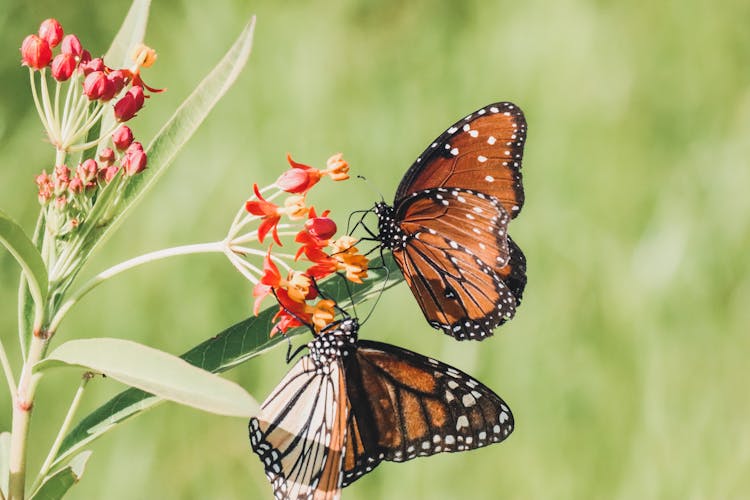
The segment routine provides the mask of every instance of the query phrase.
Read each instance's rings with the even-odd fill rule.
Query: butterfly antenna
[[[382,193],[376,188],[371,184],[369,182],[367,178],[361,175],[360,175],[355,176],[359,179],[364,181],[367,186],[377,194],[380,198],[381,202],[385,203],[385,199]]]
[[[361,325],[365,324],[369,319],[373,313],[377,305],[382,297],[385,290],[388,284],[390,277],[390,268],[385,264],[385,260],[382,245],[378,247],[380,251],[381,265],[371,269],[373,270],[378,269],[383,269],[385,273],[385,278],[383,282],[383,285],[378,293],[378,294],[373,305],[365,318],[361,321]],[[353,304],[353,298],[352,301]]]
[[[311,278],[312,283],[316,290],[319,296],[326,300],[333,300],[334,307],[346,320],[350,317],[349,313],[344,309],[339,306],[337,301],[333,299],[322,291],[316,281],[315,278]],[[347,287],[347,292],[349,292],[351,302],[351,294],[349,291],[348,285],[345,280],[345,284]],[[343,277],[342,273],[336,273],[337,276]],[[356,309],[354,312],[356,317]]]

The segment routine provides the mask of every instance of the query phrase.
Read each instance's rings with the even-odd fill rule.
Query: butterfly
[[[514,429],[514,419],[506,403],[489,388],[457,369],[428,357],[389,344],[358,339],[359,320],[350,317],[330,324],[307,345],[308,353],[301,357],[263,403],[259,415],[249,421],[250,446],[260,458],[277,499],[339,499],[341,490],[372,470],[383,461],[401,462],[441,452],[456,452],[478,448],[505,440]]]
[[[521,109],[509,102],[499,102],[484,107],[453,124],[428,147],[405,174],[397,190],[393,206],[380,201],[373,210],[378,216],[378,241],[390,250],[430,325],[460,340],[470,339],[481,340],[492,334],[494,329],[513,317],[522,297],[526,282],[526,258],[507,232],[509,221],[520,213],[524,200],[521,166],[527,126]]]

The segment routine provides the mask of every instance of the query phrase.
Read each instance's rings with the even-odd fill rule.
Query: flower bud
[[[84,188],[84,182],[78,177],[74,177],[70,182],[68,186],[69,191],[74,194],[76,194],[82,192]]]
[[[141,172],[146,168],[147,157],[140,142],[133,142],[127,149],[123,155],[122,166],[124,171],[124,175],[128,177],[133,176]]]
[[[51,49],[48,42],[36,35],[28,35],[24,40],[21,47],[22,59],[22,64],[34,70],[39,70],[47,66],[50,62],[52,58]]]
[[[105,167],[111,166],[114,162],[115,158],[115,154],[112,149],[107,147],[102,150],[99,155],[99,160]]]
[[[77,36],[72,34],[69,34],[63,38],[61,46],[61,52],[65,54],[69,54],[77,57],[81,57],[83,52],[83,48]]]
[[[314,217],[306,221],[304,225],[305,228],[311,235],[319,240],[327,240],[334,236],[337,230],[337,226],[333,220],[327,217]]]
[[[108,75],[108,79],[112,82],[114,89],[114,95],[118,95],[125,85],[127,80],[127,74],[122,70],[113,70]]]
[[[46,172],[43,172],[35,178],[35,182],[38,187],[38,197],[40,204],[44,205],[49,202],[52,198],[53,194],[53,185],[52,180]]]
[[[38,34],[40,38],[44,40],[49,44],[50,48],[56,47],[60,42],[63,36],[63,29],[59,22],[55,19],[50,18],[41,23]]]
[[[113,94],[113,86],[103,71],[95,71],[90,73],[89,73],[84,82],[83,86],[85,95],[91,100],[96,100],[100,99],[107,100],[103,98],[109,96],[110,100]]]
[[[120,122],[124,122],[133,118],[143,105],[144,97],[142,87],[138,86],[134,86],[115,104],[114,109],[115,119]]]
[[[58,165],[55,166],[53,178],[54,180],[54,194],[58,196],[65,192],[68,188],[68,184],[70,183],[70,169],[65,165]]]
[[[85,184],[87,184],[95,179],[98,171],[98,166],[95,160],[91,159],[87,159],[76,168],[76,176]]]
[[[291,168],[283,173],[276,181],[276,186],[285,192],[298,194],[306,192],[310,183],[310,172],[311,171],[299,168]]]
[[[130,146],[133,141],[133,134],[131,130],[128,126],[122,125],[112,134],[112,139],[113,143],[118,150],[122,151],[126,149]]]
[[[58,81],[67,81],[72,75],[77,65],[75,57],[69,54],[65,54],[61,53],[52,60],[51,71],[52,76]]]
[[[105,183],[109,183],[115,176],[118,172],[120,168],[119,166],[112,165],[101,169],[98,174],[99,178],[105,182]]]
[[[89,59],[85,57],[89,52],[85,51],[81,59],[80,68],[84,75],[88,76],[90,73],[99,71],[103,72],[105,68],[102,58],[90,59],[90,54],[88,55]]]

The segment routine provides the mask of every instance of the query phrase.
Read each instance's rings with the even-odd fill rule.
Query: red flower
[[[38,33],[39,37],[47,42],[51,48],[56,47],[60,42],[63,36],[63,29],[59,22],[55,19],[50,18],[41,23]]]
[[[91,73],[105,70],[105,66],[103,62],[102,58],[98,58],[92,59],[85,61],[85,50],[84,52],[84,56],[79,66],[84,75],[87,76]]]
[[[262,220],[258,230],[258,237],[261,244],[268,232],[272,230],[272,235],[274,240],[278,245],[282,246],[277,231],[277,226],[281,218],[278,205],[267,201],[262,197],[258,188],[257,184],[253,184],[253,189],[258,200],[247,201],[245,205],[246,211],[257,216],[262,216]]]
[[[76,175],[83,183],[87,185],[95,179],[98,171],[98,165],[94,159],[87,159],[76,168]]]
[[[75,57],[69,54],[59,54],[52,60],[51,69],[51,75],[58,81],[67,81],[72,75],[77,65]]]
[[[144,101],[144,96],[142,87],[138,86],[134,86],[114,105],[114,112],[116,120],[120,122],[124,122],[129,120],[135,116],[138,111],[142,108]]]
[[[52,53],[48,42],[36,35],[28,35],[24,40],[21,47],[22,59],[22,64],[34,70],[39,70],[47,66],[50,62],[52,58]]]
[[[302,243],[295,256],[295,260],[299,258],[302,253],[312,262],[320,262],[326,260],[329,256],[321,250],[328,245],[328,241],[335,233],[337,229],[335,222],[326,216],[331,212],[327,210],[321,214],[321,217],[317,217],[314,208],[310,207],[309,217],[305,224],[304,228],[296,235],[295,242]]]
[[[119,94],[124,87],[129,77],[125,71],[121,70],[116,70],[108,72],[107,78],[112,82],[114,89],[114,95]]]
[[[107,77],[104,71],[93,71],[86,76],[83,86],[85,95],[91,100],[108,100],[112,98],[114,94],[114,88],[112,82]]]
[[[259,313],[261,301],[274,289],[279,287],[281,280],[281,276],[278,268],[272,260],[271,257],[271,248],[270,246],[264,259],[263,270],[264,271],[259,283],[254,286],[253,293],[255,300],[253,312],[256,316]]]
[[[102,150],[99,155],[99,160],[103,165],[107,166],[111,166],[115,159],[115,154],[112,149],[107,147]]]

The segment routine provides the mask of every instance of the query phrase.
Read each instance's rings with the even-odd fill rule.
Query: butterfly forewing
[[[426,189],[441,187],[459,187],[485,193],[499,200],[508,214],[513,218],[518,215],[523,205],[524,199],[521,170],[523,151],[526,138],[526,120],[520,108],[510,102],[499,102],[484,107],[453,124],[427,148],[407,172],[397,190],[394,203],[396,207],[411,194]]]

